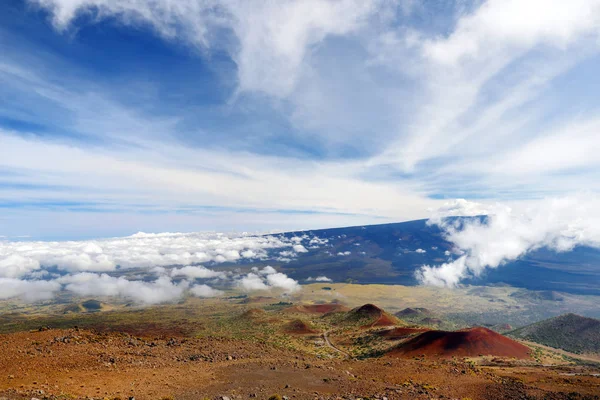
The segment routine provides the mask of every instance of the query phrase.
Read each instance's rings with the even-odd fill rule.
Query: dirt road
[[[345,351],[340,349],[333,344],[330,340],[328,336],[329,335],[329,331],[325,331],[323,334],[323,338],[327,346],[336,351],[344,355],[348,358],[352,358],[352,357],[349,353]]]

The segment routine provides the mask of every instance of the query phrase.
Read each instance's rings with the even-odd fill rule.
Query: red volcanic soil
[[[296,319],[287,324],[285,328],[285,333],[296,334],[314,334],[319,332],[310,327],[307,323],[299,319]]]
[[[426,332],[430,330],[426,328],[412,328],[398,327],[396,328],[389,329],[376,333],[380,336],[388,340],[394,340],[404,338],[413,334]]]
[[[357,321],[367,320],[372,321],[363,327],[389,326],[398,324],[401,321],[389,314],[380,308],[372,304],[365,304],[365,305],[355,308],[348,312],[346,319],[352,321],[352,320]]]
[[[284,311],[291,312],[311,314],[326,314],[334,312],[345,312],[350,309],[340,304],[332,303],[327,304],[310,304],[293,306],[285,309]]]
[[[463,357],[473,357],[481,355],[487,355],[516,358],[529,358],[530,349],[524,345],[486,328],[477,327],[460,331],[445,331],[433,330],[425,332],[401,344],[387,354],[389,355],[409,357],[421,355],[432,356],[447,358],[454,356]]]

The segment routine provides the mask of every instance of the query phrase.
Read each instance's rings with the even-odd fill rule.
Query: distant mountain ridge
[[[389,284],[414,285],[418,284],[413,273],[422,265],[440,265],[455,256],[450,253],[455,246],[444,238],[444,233],[437,225],[428,225],[426,220],[416,220],[408,222],[293,232],[281,234],[286,237],[301,236],[306,233],[327,241],[327,244],[300,255],[289,263],[279,263],[278,267],[295,279],[303,281],[310,277],[323,275],[337,282],[351,281],[367,284]],[[538,250],[496,269],[487,270],[480,278],[465,281],[466,284],[483,285],[506,284],[531,290],[600,295],[600,250],[587,247],[577,247],[571,252],[557,253],[547,249]],[[546,294],[542,300],[561,301],[561,294]],[[276,260],[266,260],[265,264],[278,264]],[[463,220],[484,217],[458,217]]]
[[[509,332],[507,335],[516,338],[530,341],[548,346],[565,350],[574,353],[595,353],[600,354],[600,320],[592,318],[585,317],[570,313],[538,322]]]

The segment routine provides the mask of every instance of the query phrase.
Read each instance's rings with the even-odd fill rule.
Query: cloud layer
[[[143,305],[176,301],[186,293],[199,297],[218,297],[224,292],[204,283],[195,283],[199,280],[225,287],[236,287],[248,291],[279,289],[289,293],[300,290],[298,282],[269,266],[244,274],[228,271],[218,271],[202,265],[187,265],[203,263],[214,265],[272,258],[279,259],[281,251],[285,251],[288,260],[308,251],[303,244],[316,248],[314,238],[306,234],[300,237],[292,237],[265,235],[206,233],[171,233],[153,234],[140,233],[127,237],[89,241],[47,242],[32,241],[28,242],[0,241],[0,299],[19,297],[27,301],[48,300],[58,291],[65,290],[80,296],[121,297]],[[137,278],[122,276],[132,269],[143,276]],[[154,276],[153,280],[148,280],[148,276]]]
[[[3,95],[14,100],[0,111],[5,120],[21,122],[0,127],[1,205],[15,210],[2,218],[3,235],[57,235],[55,224],[78,213],[61,235],[119,235],[136,230],[193,230],[195,225],[213,229],[325,227],[423,218],[446,199],[459,197],[510,200],[568,193],[585,187],[598,192],[599,122],[593,75],[599,51],[600,2],[596,0],[554,1],[499,0],[432,2],[373,0],[285,0],[273,2],[229,0],[30,0],[23,17],[44,19],[44,29],[25,41],[8,29],[0,50],[6,55],[0,67]],[[134,32],[148,43],[156,42],[176,53],[199,70],[180,79],[145,69],[138,77],[113,57],[87,64],[77,58],[80,44],[96,31]],[[110,260],[94,257],[90,260],[72,259],[72,263],[110,267]],[[56,52],[33,39],[50,34],[62,50]],[[204,81],[219,81],[210,94],[200,93]],[[91,48],[91,57],[112,53],[106,48]],[[144,59],[143,49],[131,45],[139,59]],[[122,75],[106,76],[107,71],[124,71]]]
[[[40,272],[53,267],[60,271],[69,272],[108,272],[120,269],[142,268],[147,269],[159,266],[233,262],[266,259],[270,251],[284,249],[289,258],[308,251],[299,242],[306,239],[298,238],[288,239],[282,236],[238,234],[206,233],[162,233],[158,234],[138,233],[128,237],[87,241],[45,242],[37,241],[24,242],[0,241],[0,277],[19,278],[35,272]],[[200,267],[188,266],[183,268],[172,270],[173,276],[186,276],[192,278],[201,278],[218,277],[219,273]]]
[[[536,249],[546,248],[561,252],[569,251],[578,246],[587,246],[600,248],[600,214],[598,210],[600,199],[593,195],[580,195],[571,197],[553,198],[536,201],[518,212],[509,207],[496,205],[494,213],[489,214],[485,220],[474,219],[461,222],[436,218],[432,221],[445,230],[447,239],[455,245],[459,257],[440,266],[423,265],[416,273],[417,279],[424,284],[453,287],[457,286],[463,279],[480,276],[487,268],[498,268],[507,262],[515,260]],[[475,205],[467,208],[479,208]]]

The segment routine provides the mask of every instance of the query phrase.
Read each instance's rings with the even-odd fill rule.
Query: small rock
[[[230,398],[226,396],[221,396],[221,400],[230,400]]]

